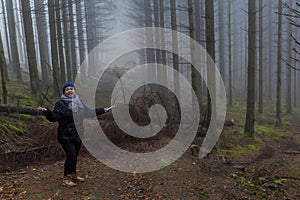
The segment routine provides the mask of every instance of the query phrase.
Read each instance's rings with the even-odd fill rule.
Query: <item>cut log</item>
[[[42,112],[38,110],[36,109],[38,108],[27,106],[17,106],[6,104],[0,104],[0,112],[12,113],[16,113],[32,115],[43,115],[43,112]]]

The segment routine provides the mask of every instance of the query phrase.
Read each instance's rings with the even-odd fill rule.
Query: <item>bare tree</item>
[[[206,48],[208,53],[213,61],[215,61],[215,38],[214,17],[214,1],[209,0],[205,0],[205,7],[206,27]],[[208,108],[207,127],[210,122],[212,116],[216,116],[216,115],[212,113],[212,106],[215,105],[215,101],[212,101],[211,97],[212,97],[216,96],[215,91],[215,71],[214,66],[207,66],[208,82],[213,90],[208,91],[207,106]],[[216,120],[212,119],[213,123],[214,122]]]
[[[287,79],[286,77],[287,83],[287,96],[286,98],[287,108],[286,112],[289,114],[292,114],[292,88],[291,71],[291,67],[287,66]],[[287,65],[292,65],[292,40],[291,36],[292,32],[292,26],[289,22],[288,27],[288,31],[287,36],[288,34],[288,38],[287,51],[288,49]],[[289,0],[288,3],[289,6],[291,7],[293,3],[293,0]],[[292,15],[292,12],[289,8],[288,14],[291,15]]]
[[[258,113],[263,113],[263,76],[264,72],[263,53],[263,4],[262,0],[259,0],[259,98]]]
[[[8,104],[8,93],[6,85],[5,70],[6,66],[4,57],[4,53],[3,49],[2,40],[1,33],[0,35],[0,68],[1,78],[2,94],[3,102],[4,104]]]
[[[195,29],[194,14],[194,10],[193,5],[194,5],[192,0],[189,0],[187,1],[188,5],[188,14],[189,28],[189,32],[191,40],[190,43],[190,47],[191,57],[192,63],[195,63],[195,57],[198,55],[195,55],[195,48],[192,40],[195,40]],[[195,93],[197,97],[197,102],[192,102],[194,103],[192,104],[197,103],[200,108],[202,107],[202,91],[199,87],[202,85],[198,83],[201,82],[200,76],[198,72],[195,67],[191,63],[191,70],[192,86]]]
[[[229,101],[229,105],[232,105],[232,98],[233,100],[232,93],[232,75],[232,44],[231,34],[232,36],[231,29],[231,8],[232,4],[231,0],[229,0],[228,11],[228,32],[229,42],[228,40],[229,46],[229,55],[228,53],[229,61],[229,67],[228,65],[229,71]]]
[[[12,63],[14,71],[16,75],[19,80],[22,80],[21,69],[20,65],[19,54],[17,45],[16,32],[15,23],[15,19],[13,9],[13,1],[11,0],[6,0],[7,15],[8,21],[8,26],[9,30],[10,40],[12,59]]]
[[[57,73],[60,73],[60,75],[58,78],[58,84],[60,81],[60,85],[61,85],[66,82],[66,76],[65,65],[65,61],[63,45],[63,40],[62,26],[61,9],[61,5],[60,0],[55,0],[55,13],[56,21],[57,39],[57,44],[55,43],[56,44],[58,48],[59,62],[59,69]],[[58,61],[57,62],[58,64]]]
[[[272,79],[272,65],[273,67],[272,58],[273,47],[272,44],[273,44],[272,37],[273,32],[272,25],[273,21],[271,20],[273,19],[272,14],[272,3],[270,2],[268,10],[268,41],[269,45],[268,50],[268,75],[269,73],[268,80],[268,88],[267,92],[268,100],[272,100],[272,95],[273,97],[272,90],[273,89],[272,84],[273,80]]]
[[[223,6],[224,0],[218,0],[218,11],[219,17],[218,15],[219,21],[219,27],[218,25],[219,31],[218,29],[219,35],[219,58],[220,56],[219,66],[220,72],[223,79],[224,81],[225,79],[225,75],[224,71],[225,65],[224,50],[224,41],[225,43],[224,36],[224,4]]]
[[[200,44],[202,43],[201,38],[201,25],[203,25],[201,18],[201,7],[200,3],[202,3],[198,0],[199,1],[194,1],[194,5],[195,21],[195,40]],[[193,73],[196,74],[197,74],[196,80],[198,81],[194,83],[197,85],[198,101],[199,107],[200,109],[200,111],[203,105],[203,99],[202,95],[203,91],[202,86],[202,80],[201,76],[197,73]],[[196,56],[201,56],[200,59],[206,59],[202,56],[204,55],[198,55]]]
[[[174,0],[170,0],[171,19],[171,28],[172,30],[177,31],[177,22],[176,5],[176,1]],[[177,32],[172,32],[172,46],[173,52],[177,52],[178,50],[178,37],[176,33]],[[177,54],[175,53],[172,54],[173,66],[174,70],[179,71],[179,59]],[[181,91],[179,89],[180,87],[179,78],[177,73],[174,73],[174,77],[175,91],[177,92]]]
[[[277,81],[276,100],[276,121],[275,125],[279,127],[283,126],[282,125],[281,114],[281,76],[282,68],[281,70],[282,50],[282,14],[281,16],[282,10],[282,1],[280,0],[278,2],[278,41],[277,56]]]
[[[11,65],[12,60],[10,50],[9,38],[7,24],[6,16],[6,12],[4,2],[4,0],[1,0],[2,8],[3,15],[4,27],[5,32],[6,44],[7,49],[8,61],[8,65]],[[8,74],[7,69],[7,68],[6,66],[5,73]],[[7,78],[7,82],[8,80],[8,75],[6,76]]]
[[[36,55],[34,39],[31,14],[30,2],[28,1],[21,1],[22,5],[23,18],[24,22],[24,27],[26,40],[27,56],[28,54],[29,69],[31,88],[31,93],[33,94],[37,94],[37,93],[40,89],[39,83],[39,79],[37,65]]]
[[[70,36],[70,27],[68,22],[70,22],[69,20],[68,9],[68,5],[66,1],[62,1],[61,3],[62,19],[61,24],[62,22],[63,30],[63,38],[64,44],[65,60],[67,75],[67,79],[68,81],[72,81],[73,79],[72,72],[71,59],[70,55],[71,57]]]
[[[81,0],[77,0],[76,5],[77,26],[77,32],[79,51],[79,55],[80,61],[79,59],[80,64],[83,62],[86,55],[85,43],[84,38],[83,21],[82,1]],[[86,76],[86,69],[83,67],[81,67],[80,70],[80,72],[82,80],[85,80]]]
[[[247,99],[247,106],[246,115],[245,132],[253,136],[254,132],[254,125],[255,117],[254,119],[255,101],[255,75],[256,53],[256,46],[255,48],[256,40],[256,4],[255,0],[248,0],[248,72]]]
[[[160,8],[159,7],[160,17],[160,26],[161,28],[165,28],[165,21],[164,12],[165,14],[164,7],[164,0],[159,0],[159,4]],[[161,38],[161,41],[160,41],[162,49],[164,49],[166,45],[166,43],[165,34],[163,30],[162,30],[160,34]],[[161,78],[165,84],[167,81],[167,73],[165,68],[164,67],[161,71]],[[166,65],[167,61],[167,52],[164,50],[161,51],[162,60],[162,64],[165,65]]]
[[[59,87],[60,80],[59,79],[59,74],[58,59],[57,48],[56,35],[55,16],[55,5],[53,0],[48,0],[48,4],[49,22],[50,35],[51,51],[52,66],[52,70],[53,82],[54,92],[56,96],[59,96],[60,92]]]
[[[34,3],[35,9],[35,13],[37,26],[38,40],[38,44],[40,55],[40,59],[42,75],[42,79],[44,84],[47,85],[49,84],[49,69],[48,64],[49,66],[48,47],[47,27],[46,20],[45,9],[45,5],[44,0],[35,0]]]
[[[70,34],[69,33],[70,41],[70,62],[72,74],[72,81],[75,80],[77,73],[77,66],[76,57],[75,40],[75,32],[74,19],[73,6],[73,2],[72,0],[68,0],[68,10],[69,16]]]
[[[152,19],[152,10],[151,1],[147,0],[144,0],[144,13],[145,19],[144,17],[145,23],[145,27],[152,27],[153,20]],[[154,63],[155,61],[155,54],[154,49],[147,48],[146,51],[146,57],[147,63]],[[153,37],[154,33],[150,33],[148,30],[145,34],[145,36],[146,46],[150,46],[150,44],[152,44],[154,39]],[[150,77],[154,77],[156,74],[156,69],[152,66],[148,66],[147,70],[148,70],[147,74],[148,78],[149,81],[150,79]]]

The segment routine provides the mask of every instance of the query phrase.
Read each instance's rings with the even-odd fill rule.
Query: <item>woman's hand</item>
[[[116,107],[117,106],[113,105],[107,108],[104,108],[104,111],[107,112]]]
[[[36,109],[43,112],[47,111],[47,108],[41,107],[39,107]]]

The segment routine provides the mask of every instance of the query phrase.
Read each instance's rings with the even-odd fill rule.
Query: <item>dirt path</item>
[[[1,199],[30,199],[34,200],[41,199],[108,199],[184,199],[190,200],[205,199],[300,199],[300,190],[298,189],[300,185],[300,160],[299,155],[292,155],[284,153],[279,154],[276,151],[268,156],[266,151],[275,150],[266,148],[262,150],[253,163],[248,162],[244,169],[238,167],[240,163],[235,163],[225,162],[214,155],[207,159],[201,160],[187,153],[180,159],[171,165],[159,171],[143,174],[132,174],[120,172],[103,165],[88,154],[82,151],[81,154],[78,168],[81,175],[85,175],[86,181],[73,188],[68,188],[61,186],[62,178],[63,161],[59,161],[49,165],[28,167],[20,171],[1,174],[0,179],[0,195]]]
[[[35,160],[39,165],[30,165],[14,171],[0,173],[0,199],[65,200],[71,199],[78,200],[92,199],[99,200],[143,200],[150,199],[177,200],[226,199],[230,200],[239,199],[268,199],[272,200],[293,199],[300,199],[300,132],[297,118],[277,133],[273,133],[274,129],[261,130],[258,128],[254,138],[243,137],[243,122],[237,120],[235,126],[225,128],[217,146],[207,159],[198,159],[187,151],[182,157],[172,164],[158,171],[142,174],[133,174],[117,171],[106,166],[95,159],[83,149],[80,153],[78,167],[80,175],[85,177],[86,181],[72,188],[61,187],[64,161],[59,159],[45,161]],[[55,151],[47,151],[48,156],[54,155],[58,158],[63,158],[63,151],[58,151],[60,146],[56,143]],[[39,136],[45,141],[56,141],[55,134],[46,134],[54,138],[47,139],[44,135]],[[40,159],[33,156],[28,159]],[[228,155],[224,157],[221,153]]]

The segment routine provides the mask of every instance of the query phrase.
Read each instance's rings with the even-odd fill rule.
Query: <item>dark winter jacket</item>
[[[59,143],[72,142],[77,143],[81,142],[81,140],[79,136],[79,133],[83,133],[83,119],[88,117],[92,117],[95,116],[96,111],[96,115],[100,115],[104,113],[104,108],[97,108],[94,110],[87,108],[84,104],[84,109],[80,109],[76,114],[76,127],[74,122],[72,110],[68,108],[68,103],[62,100],[60,100],[55,104],[55,108],[52,112],[49,108],[44,113],[46,117],[49,121],[55,122],[57,121],[59,125],[58,130],[57,138]]]

